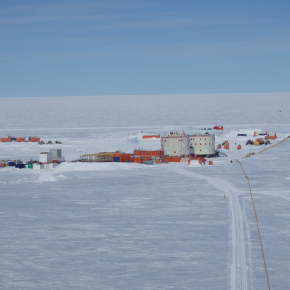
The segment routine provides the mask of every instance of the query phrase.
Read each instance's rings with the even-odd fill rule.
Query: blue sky
[[[127,0],[111,1],[72,1],[11,0],[0,2],[0,97],[105,95],[231,93],[290,92],[290,1],[216,1],[157,0],[131,1]]]

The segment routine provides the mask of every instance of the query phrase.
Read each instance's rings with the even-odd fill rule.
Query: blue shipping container
[[[12,162],[8,162],[8,166],[15,166],[15,162],[14,162],[10,161]]]
[[[15,141],[17,139],[15,138],[10,138],[10,141]]]
[[[247,136],[247,134],[239,134],[236,136]]]
[[[18,169],[26,168],[26,164],[20,164],[16,163],[15,166],[15,168],[20,168]]]
[[[113,162],[120,162],[120,157],[113,157]]]

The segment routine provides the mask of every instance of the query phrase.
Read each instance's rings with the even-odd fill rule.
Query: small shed
[[[39,157],[39,161],[42,163],[47,163],[52,162],[52,153],[50,152],[41,152]]]

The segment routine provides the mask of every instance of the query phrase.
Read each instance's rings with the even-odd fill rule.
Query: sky
[[[0,2],[0,97],[127,95],[170,94],[258,93],[269,92],[290,92],[290,2],[261,0],[244,1],[176,0],[109,0],[105,1],[41,0],[10,0]]]

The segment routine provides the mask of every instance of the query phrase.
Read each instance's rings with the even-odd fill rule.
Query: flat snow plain
[[[0,169],[0,289],[229,289],[234,290],[267,289],[267,283],[254,214],[247,182],[238,163],[230,163],[230,159],[239,159],[250,179],[261,231],[270,280],[271,289],[288,289],[290,284],[290,244],[290,204],[289,141],[249,158],[242,159],[247,153],[260,151],[264,146],[245,146],[246,137],[236,138],[237,130],[256,128],[278,133],[278,139],[272,143],[277,143],[289,135],[290,113],[290,94],[286,93],[272,94],[133,96],[37,98],[0,98],[2,112],[0,117],[2,138],[11,135],[22,137],[38,135],[42,140],[63,141],[62,145],[43,145],[24,143],[0,143],[1,159],[38,159],[39,153],[52,148],[60,148],[67,160],[77,159],[81,154],[120,150],[131,153],[135,148],[160,149],[160,140],[142,140],[140,132],[166,134],[171,131],[183,131],[187,133],[198,133],[200,128],[224,125],[225,131],[216,138],[216,145],[228,139],[231,149],[224,151],[228,156],[227,160],[205,167],[191,167],[184,163],[147,166],[138,164],[102,163],[64,163],[54,169],[37,171],[38,170],[8,168]],[[243,145],[239,152],[234,143]]]

